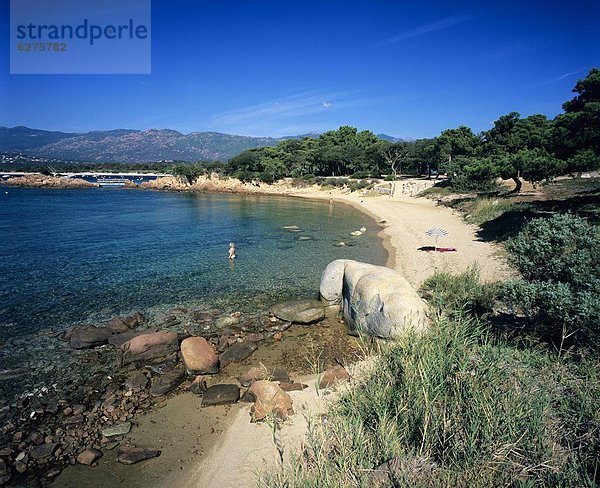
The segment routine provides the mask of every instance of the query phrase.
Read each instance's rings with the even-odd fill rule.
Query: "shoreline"
[[[232,458],[244,460],[244,469],[229,475],[234,476],[238,487],[255,485],[253,473],[265,464],[256,465],[270,453],[267,465],[274,466],[277,461],[273,444],[268,442],[271,434],[267,424],[250,424],[248,417],[249,405],[238,404],[210,412],[205,410],[199,415],[198,400],[188,392],[179,391],[156,409],[144,412],[137,421],[138,425],[127,438],[136,444],[159,448],[151,442],[155,438],[166,444],[163,456],[134,467],[123,468],[113,459],[114,453],[107,453],[101,469],[82,466],[67,469],[56,479],[55,486],[67,486],[83,477],[88,478],[90,486],[107,486],[106,467],[109,474],[118,469],[122,478],[116,482],[127,480],[129,486],[134,486],[143,481],[143,486],[162,486],[167,482],[176,482],[178,486],[195,486],[199,478],[209,487],[207,473],[217,473]],[[492,244],[477,240],[476,228],[465,223],[459,215],[444,207],[438,207],[430,200],[412,196],[412,188],[404,194],[404,185],[413,185],[406,180],[403,184],[403,192],[393,197],[368,195],[363,192],[348,193],[337,189],[330,190],[313,187],[301,189],[278,186],[255,188],[251,191],[212,191],[216,193],[235,193],[255,195],[295,197],[323,202],[329,200],[334,204],[349,205],[371,219],[378,227],[377,234],[387,254],[386,266],[397,270],[416,288],[435,271],[463,271],[475,261],[479,264],[483,279],[499,279],[503,273],[510,273],[508,266],[496,252]],[[453,241],[448,243],[459,248],[459,253],[435,253],[418,251],[418,246],[429,245],[430,239],[423,233],[428,227],[441,225],[448,228]],[[320,410],[315,405],[299,409],[283,429],[290,444],[286,449],[288,456],[293,450],[288,447],[298,445],[306,432],[305,416]],[[218,383],[235,382],[242,369],[262,364],[260,348],[256,354],[219,378]],[[301,392],[291,392],[295,403],[298,397],[298,406],[312,403],[315,393],[314,388]],[[290,374],[312,384],[315,377],[305,377],[307,371],[290,370]],[[189,436],[181,433],[191,426],[185,423],[195,422],[198,435]],[[286,333],[284,342],[293,342],[295,334],[305,335],[300,329]],[[198,451],[195,446],[206,436],[210,437],[209,444]],[[345,335],[345,327],[333,324],[329,329]],[[162,426],[169,411],[178,418]],[[239,436],[243,432],[249,444],[239,443]],[[197,192],[193,189],[170,189],[170,191]],[[264,348],[264,354],[272,353],[276,348]]]

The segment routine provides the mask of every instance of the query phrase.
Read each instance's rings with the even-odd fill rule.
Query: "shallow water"
[[[117,189],[59,190],[3,188],[0,197],[0,338],[5,339],[78,322],[102,320],[135,310],[152,311],[207,302],[224,310],[252,311],[284,298],[314,296],[317,292],[321,272],[331,260],[339,258],[356,259],[383,265],[388,257],[375,233],[380,229],[372,220],[348,206],[284,197],[234,195],[161,193]],[[227,259],[229,241],[236,243],[238,259],[233,262]],[[363,236],[353,237],[348,234],[364,225],[368,230]],[[350,246],[336,247],[341,240]]]

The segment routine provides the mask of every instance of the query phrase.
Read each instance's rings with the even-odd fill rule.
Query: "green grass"
[[[471,314],[469,302],[483,293],[474,271],[453,279],[450,275],[437,276],[429,281],[425,293],[433,297],[432,304],[437,313],[428,335],[408,336],[384,348],[370,374],[337,401],[327,415],[327,421],[313,421],[305,449],[295,457],[289,470],[263,473],[259,486],[280,487],[372,487],[369,477],[376,467],[392,458],[397,458],[394,480],[385,486],[523,486],[596,486],[599,477],[600,437],[600,380],[597,362],[581,359],[575,362],[562,359],[540,346],[518,347],[487,334],[487,324]]]
[[[465,220],[470,223],[477,224],[481,224],[496,219],[506,212],[514,209],[515,205],[513,201],[503,198],[478,198],[470,202],[469,208],[464,208],[465,216]]]

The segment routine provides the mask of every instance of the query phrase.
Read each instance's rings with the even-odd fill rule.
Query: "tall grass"
[[[599,481],[600,427],[600,377],[597,363],[569,363],[539,349],[516,348],[489,336],[477,320],[457,307],[452,314],[439,313],[427,335],[406,337],[384,349],[368,377],[341,397],[328,414],[327,421],[313,421],[305,449],[295,457],[288,470],[263,474],[259,485],[273,487],[373,487],[372,470],[390,459],[396,459],[386,486],[594,486]]]
[[[501,198],[489,198],[481,197],[469,202],[468,208],[463,209],[466,213],[465,218],[469,223],[480,224],[496,219],[506,212],[514,209],[515,203],[507,199]]]

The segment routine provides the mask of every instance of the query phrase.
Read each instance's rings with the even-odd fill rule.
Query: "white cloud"
[[[230,133],[261,136],[266,135],[288,135],[303,132],[316,132],[333,128],[336,121],[332,120],[331,116],[341,110],[384,102],[384,98],[362,95],[355,91],[339,91],[335,92],[311,91],[276,99],[253,105],[215,114],[212,118],[210,125],[213,130]]]
[[[381,42],[376,45],[378,47],[394,44],[406,39],[417,37],[453,26],[470,20],[473,16],[470,14],[459,14],[447,17],[438,20],[406,31]]]

